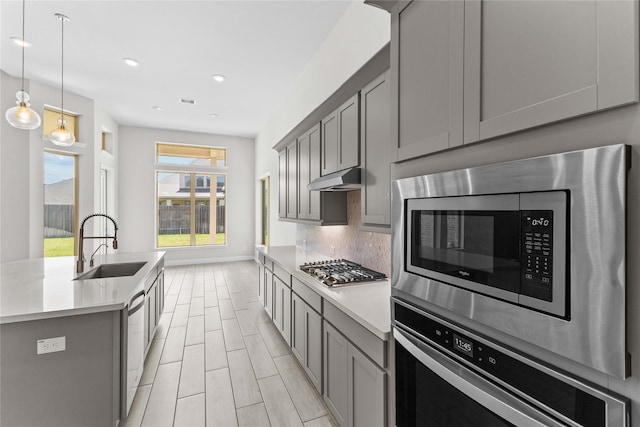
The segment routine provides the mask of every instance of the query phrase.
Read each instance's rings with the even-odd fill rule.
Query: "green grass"
[[[74,256],[74,237],[66,238],[44,238],[44,257]],[[174,235],[162,235],[158,236],[158,247],[169,247],[190,246],[190,236],[186,234],[176,234]],[[210,236],[207,234],[196,234],[196,246],[210,245]],[[225,244],[225,233],[218,233],[216,236],[216,244],[221,245]]]
[[[171,234],[167,235],[158,235],[158,247],[190,246],[190,235],[186,234]],[[196,234],[196,246],[207,245],[211,245],[209,234]],[[216,233],[216,240],[215,244],[222,245],[220,244],[225,244],[225,233]]]
[[[74,237],[69,237],[67,238],[44,238],[44,257],[51,257],[70,256],[74,255]]]

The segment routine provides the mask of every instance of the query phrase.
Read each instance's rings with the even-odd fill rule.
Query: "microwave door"
[[[426,277],[511,301],[516,301],[520,285],[520,263],[519,242],[520,228],[519,199],[518,195],[493,195],[485,196],[446,198],[414,199],[407,201],[407,270]]]

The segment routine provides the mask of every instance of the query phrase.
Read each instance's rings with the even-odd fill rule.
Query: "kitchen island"
[[[127,397],[127,352],[131,346],[127,341],[130,304],[141,299],[147,309],[143,295],[162,282],[165,252],[117,253],[96,258],[96,268],[101,265],[139,262],[144,264],[139,270],[130,276],[75,280],[75,258],[69,257],[25,260],[0,265],[0,424],[4,426],[19,425],[115,425],[126,413]],[[136,327],[140,342],[138,347],[139,359],[144,357],[144,341],[153,325],[144,322],[148,317],[140,317]]]

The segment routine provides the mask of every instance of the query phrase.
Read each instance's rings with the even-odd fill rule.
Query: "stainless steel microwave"
[[[405,269],[410,272],[505,301],[561,317],[567,317],[566,293],[567,289],[566,266],[567,259],[566,246],[567,220],[566,214],[570,193],[563,191],[520,193],[451,197],[417,198],[406,201],[405,222],[407,231]]]
[[[584,366],[617,378],[626,378],[630,371],[626,349],[626,181],[631,157],[627,145],[613,145],[395,180],[392,185],[392,258],[391,293],[393,298],[421,308],[534,357],[581,376],[590,375],[582,370]]]

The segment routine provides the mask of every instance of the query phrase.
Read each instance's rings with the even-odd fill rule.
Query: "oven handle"
[[[527,404],[464,366],[454,361],[394,326],[393,335],[395,340],[426,367],[435,373],[445,381],[470,398],[514,425],[541,426],[539,427],[551,426],[566,427],[566,425]]]

